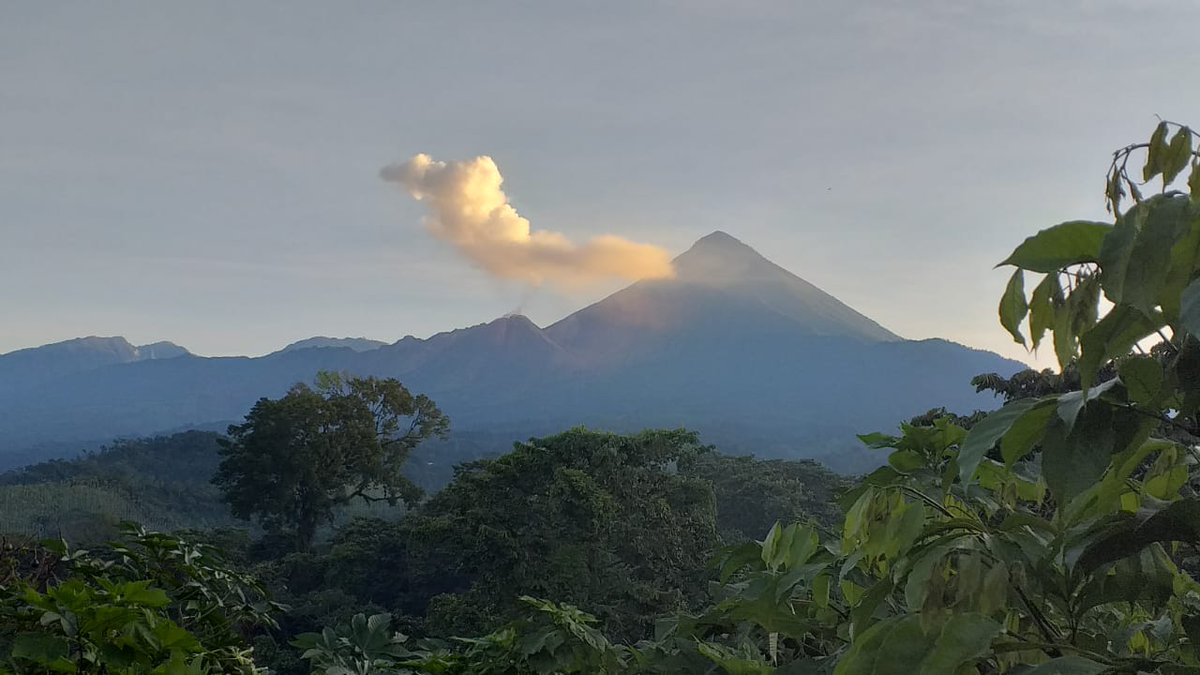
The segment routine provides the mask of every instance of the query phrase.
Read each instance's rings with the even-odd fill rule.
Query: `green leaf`
[[[1149,314],[1162,303],[1161,294],[1170,270],[1173,247],[1190,231],[1191,212],[1189,200],[1181,196],[1163,195],[1145,203],[1148,209],[1144,222],[1136,236],[1123,269],[1117,270],[1106,267],[1105,274],[1116,273],[1124,276],[1119,297],[1110,299],[1114,301],[1129,304]]]
[[[1096,325],[1100,290],[1100,276],[1095,274],[1084,274],[1078,279],[1075,287],[1065,301],[1056,304],[1054,314],[1054,342],[1056,354],[1064,370],[1076,358],[1078,337]]]
[[[893,582],[890,578],[886,577],[875,582],[870,588],[865,591],[854,605],[850,613],[850,636],[864,635],[874,622],[874,616],[880,604],[891,595],[895,587]]]
[[[1114,229],[1111,224],[1092,221],[1068,221],[1043,230],[1025,240],[1000,265],[1011,265],[1034,272],[1052,273],[1070,265],[1098,261],[1102,243],[1107,233]]]
[[[1200,278],[1189,284],[1182,293],[1180,309],[1180,327],[1185,331],[1195,337],[1200,337]]]
[[[999,306],[999,316],[1002,326],[1007,329],[1017,343],[1025,346],[1025,339],[1021,332],[1020,325],[1027,313],[1028,307],[1024,291],[1024,271],[1018,267],[1011,277],[1001,298]]]
[[[1042,475],[1060,508],[1066,508],[1076,496],[1094,488],[1099,491],[1098,482],[1116,455],[1143,443],[1157,423],[1155,419],[1124,408],[1119,408],[1108,405],[1089,405],[1084,407],[1073,429],[1068,431],[1065,424],[1057,423],[1051,425],[1042,441]]]
[[[731,675],[769,675],[776,671],[773,667],[764,661],[748,658],[720,645],[704,642],[697,642],[696,647],[698,652]]]
[[[1105,195],[1108,203],[1107,207],[1110,212],[1115,213],[1119,211],[1120,202],[1124,195],[1124,192],[1121,185],[1121,173],[1120,168],[1115,166],[1106,183]]]
[[[1045,434],[1047,426],[1053,417],[1056,408],[1054,399],[1050,398],[1039,402],[1016,419],[1001,439],[1001,454],[1006,465],[1010,467],[1017,461],[1029,453]]]
[[[1143,356],[1130,358],[1122,361],[1118,369],[1119,377],[1126,389],[1129,399],[1135,403],[1143,405],[1152,405],[1157,398],[1161,390],[1164,377],[1162,365],[1155,359]]]
[[[24,659],[47,667],[64,662],[69,665],[67,658],[70,654],[70,644],[65,638],[45,633],[25,633],[17,636],[12,643],[11,656],[16,659]]]
[[[1126,518],[1084,549],[1077,562],[1077,568],[1086,572],[1105,564],[1131,556],[1153,543],[1177,541],[1200,543],[1200,498],[1191,497],[1178,500],[1159,510],[1144,510],[1135,515]]]
[[[1076,655],[1069,655],[1056,658],[1036,666],[1029,670],[1023,671],[1023,675],[1096,675],[1109,671],[1109,666]]]
[[[1114,303],[1121,301],[1126,269],[1135,242],[1147,215],[1150,201],[1137,204],[1118,216],[1115,225],[1104,238],[1099,253],[1099,263],[1103,270],[1103,289],[1107,298]]]
[[[1117,305],[1102,320],[1080,338],[1081,353],[1079,367],[1082,389],[1086,392],[1091,386],[1101,366],[1114,358],[1127,355],[1136,343],[1155,332],[1162,324],[1161,315],[1155,314],[1153,319],[1133,308],[1125,305]]]
[[[1178,325],[1182,293],[1195,276],[1200,268],[1200,207],[1189,202],[1189,207],[1192,212],[1188,219],[1190,223],[1185,226],[1185,230],[1172,248],[1168,271],[1160,293],[1161,305],[1165,320],[1172,325]]]
[[[1053,327],[1056,307],[1062,304],[1063,294],[1057,273],[1048,273],[1035,288],[1028,304],[1029,326],[1031,341],[1031,348],[1037,350],[1046,331]]]
[[[931,583],[932,578],[936,575],[941,575],[945,556],[956,544],[952,541],[947,543],[926,548],[921,551],[920,556],[912,565],[905,580],[904,592],[905,600],[910,613],[919,612],[925,606],[928,594],[935,593],[938,597],[937,601],[940,605],[940,597],[944,588],[944,584]]]
[[[830,594],[832,580],[832,576],[827,573],[822,573],[813,579],[811,586],[812,590],[812,599],[817,606],[823,609],[829,606]]]
[[[1101,448],[1093,448],[1079,441],[1076,435],[1066,433],[1062,426],[1054,425],[1043,441],[1042,466],[1043,476],[1051,493],[1058,504],[1065,508],[1073,498],[1087,489],[1101,477],[1108,465],[1108,457]]]
[[[853,642],[834,670],[834,675],[944,675],[958,671],[959,667],[984,655],[993,639],[1003,627],[997,622],[978,613],[963,613],[936,624],[929,631],[923,630],[920,615],[896,617],[878,623]]]
[[[1194,655],[1200,658],[1200,615],[1192,614],[1183,617],[1181,622],[1189,641]]]
[[[819,547],[819,539],[816,532],[811,528],[801,523],[793,523],[782,530],[780,535],[774,540],[778,543],[773,548],[772,555],[767,558],[767,547],[765,543],[763,549],[764,563],[774,570],[783,567],[790,570],[794,569],[806,563]],[[769,541],[772,535],[768,535]],[[777,531],[773,528],[772,533]]]
[[[746,542],[742,544],[724,549],[716,560],[718,572],[718,579],[721,584],[728,582],[731,577],[748,565],[761,561],[762,551],[760,546],[754,542]]]
[[[764,564],[770,564],[776,557],[782,534],[782,525],[777,521],[772,527],[762,542],[761,553],[761,558]]]
[[[1099,510],[1106,510],[1112,508],[1123,493],[1128,490],[1127,481],[1151,454],[1171,449],[1175,444],[1170,441],[1159,439],[1154,439],[1143,442],[1140,446],[1123,451],[1114,457],[1111,463],[1111,469],[1104,475],[1097,492],[1097,502]]]
[[[1007,567],[1003,564],[994,564],[984,577],[978,595],[978,609],[985,614],[989,614],[1003,608],[1008,597],[1010,579]]]
[[[150,581],[139,581],[123,584],[116,588],[116,592],[126,602],[132,605],[154,608],[165,607],[170,604],[170,599],[164,590],[149,587]]]
[[[1023,415],[1040,402],[1035,399],[1022,399],[1008,404],[999,410],[992,413],[978,423],[971,429],[962,445],[958,455],[959,477],[964,484],[971,480],[983,458]]]
[[[1078,351],[1078,336],[1074,329],[1069,305],[1064,302],[1055,306],[1053,321],[1053,347],[1061,370],[1065,371],[1072,362],[1076,359]]]
[[[900,438],[878,432],[874,432],[869,434],[861,434],[857,436],[861,441],[870,448],[874,449],[895,448],[897,443],[899,443]]]
[[[1169,185],[1188,164],[1191,154],[1191,135],[1189,129],[1181,127],[1173,136],[1163,157],[1162,167],[1163,181],[1164,186]]]
[[[901,473],[910,473],[926,466],[926,459],[921,453],[914,450],[897,450],[889,455],[888,460],[889,465]]]
[[[1191,172],[1188,181],[1188,189],[1190,193],[1190,197],[1194,203],[1200,200],[1200,160],[1193,160],[1191,167]]]
[[[1057,406],[1058,417],[1063,421],[1068,432],[1073,429],[1077,418],[1080,412],[1087,404],[1118,384],[1118,380],[1113,379],[1106,382],[1096,387],[1090,388],[1086,394],[1079,390],[1067,393],[1059,396]]]
[[[1169,147],[1166,139],[1169,128],[1165,121],[1158,124],[1150,139],[1146,162],[1143,171],[1143,180],[1148,181],[1161,173],[1163,169],[1164,159]]]

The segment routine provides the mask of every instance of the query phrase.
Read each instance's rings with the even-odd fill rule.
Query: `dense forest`
[[[1164,121],[1148,141],[1115,152],[1104,193],[1114,222],[1070,221],[1041,230],[1016,247],[1002,264],[1016,268],[998,306],[1000,323],[1020,344],[1053,350],[1061,369],[1006,377],[982,373],[973,383],[1004,400],[997,411],[962,417],[939,410],[859,438],[887,463],[851,480],[812,463],[724,456],[687,430],[652,430],[622,435],[577,428],[515,444],[506,454],[462,463],[444,486],[433,488],[412,471],[413,457],[444,434],[450,422],[433,401],[390,379],[322,373],[277,399],[263,398],[224,435],[197,432],[120,444],[77,460],[45,463],[4,475],[0,489],[7,538],[0,553],[0,672],[29,673],[435,673],[673,673],[992,674],[1200,673],[1200,496],[1196,491],[1200,401],[1200,159],[1192,130]],[[1145,164],[1135,177],[1130,162],[1143,154]],[[1169,189],[1185,177],[1188,192]],[[1162,191],[1144,196],[1155,179]]]

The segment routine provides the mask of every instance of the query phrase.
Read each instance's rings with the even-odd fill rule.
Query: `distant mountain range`
[[[724,450],[772,456],[821,458],[837,468],[853,468],[863,463],[853,434],[885,429],[936,406],[961,411],[996,407],[992,397],[974,393],[969,378],[984,371],[1009,375],[1025,365],[941,339],[906,341],[727,234],[715,231],[675,259],[676,278],[640,281],[543,329],[519,314],[421,339],[409,336],[391,344],[361,338],[310,338],[263,357],[199,357],[170,342],[136,347],[121,338],[84,338],[0,355],[0,467],[69,451],[111,439],[193,428],[218,429],[241,418],[260,396],[278,396],[296,381],[311,381],[319,369],[397,377],[412,390],[428,394],[450,415],[455,429],[472,438],[495,438],[501,452],[510,441],[582,424],[617,430],[683,426],[696,429]]]
[[[357,352],[369,351],[388,345],[385,341],[374,340],[361,337],[355,338],[340,338],[317,336],[292,343],[278,351],[285,352],[316,348],[347,348]]]

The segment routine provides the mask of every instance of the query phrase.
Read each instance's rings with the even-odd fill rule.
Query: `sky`
[[[1072,218],[1104,219],[1103,178],[1112,149],[1148,137],[1158,117],[1200,124],[1198,3],[1157,1],[963,2],[782,2],[694,0],[621,2],[296,2],[285,3],[7,3],[0,13],[0,352],[86,335],[124,335],[137,344],[170,339],[204,355],[262,354],[307,336],[420,337],[521,311],[543,326],[629,283],[617,277],[563,285],[497,275],[422,223],[428,207],[379,173],[424,152],[438,160],[493,159],[512,207],[532,225],[578,243],[609,235],[678,253],[711,230],[725,230],[903,337],[941,337],[1037,363],[998,326],[995,306],[1008,274],[992,267],[1032,231]]]

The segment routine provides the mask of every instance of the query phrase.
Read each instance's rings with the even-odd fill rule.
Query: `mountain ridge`
[[[407,336],[388,345],[321,337],[260,357],[202,357],[193,355],[108,362],[27,381],[21,387],[3,376],[7,355],[0,357],[0,405],[12,413],[0,418],[0,445],[12,455],[37,447],[190,428],[212,428],[241,418],[258,398],[279,396],[297,381],[311,381],[319,369],[399,378],[410,390],[433,397],[463,433],[489,432],[515,440],[579,425],[622,431],[651,427],[691,426],[722,447],[776,456],[807,457],[856,453],[855,433],[887,428],[939,405],[964,413],[996,404],[969,386],[970,377],[983,372],[1011,374],[1025,365],[943,340],[907,341],[724,232],[713,232],[676,257],[677,278],[636,282],[543,328],[518,314],[421,338]]]

